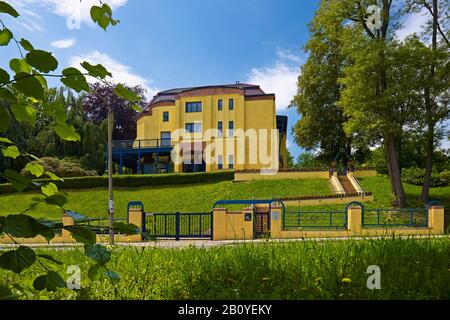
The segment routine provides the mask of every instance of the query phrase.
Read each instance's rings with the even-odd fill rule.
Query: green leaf
[[[62,207],[68,203],[68,200],[66,196],[60,193],[51,196],[45,199],[45,203],[48,205],[54,205],[60,207]]]
[[[29,97],[33,97],[39,100],[44,100],[44,89],[40,81],[33,75],[22,72],[15,74],[14,78],[15,78],[16,82],[14,85],[15,88],[23,93]]]
[[[94,220],[94,219],[88,217],[76,212],[69,210],[67,212],[66,210],[66,215],[67,215],[73,219],[76,223],[87,222]]]
[[[132,105],[132,109],[133,109],[138,112],[142,112],[142,110],[140,106],[135,104]]]
[[[113,226],[115,231],[122,234],[129,235],[134,235],[139,233],[139,229],[136,225],[132,224],[127,224],[119,222],[114,222]]]
[[[9,82],[10,81],[10,77],[8,73],[3,69],[0,68],[0,84],[5,84]]]
[[[62,71],[63,77],[61,78],[61,82],[70,88],[74,90],[79,93],[79,92],[84,91],[89,92],[90,90],[89,86],[84,75],[77,69],[72,67],[68,68],[67,68]]]
[[[36,278],[33,283],[33,287],[37,290],[40,291],[45,290],[50,291],[52,292],[57,291],[58,288],[66,288],[66,284],[62,277],[56,272],[54,271],[48,271],[46,275],[43,275]]]
[[[16,190],[20,192],[24,191],[27,187],[31,185],[31,180],[25,177],[20,175],[20,174],[13,170],[8,169],[6,170],[5,170],[3,174],[4,178],[8,180]]]
[[[63,265],[63,263],[57,260],[51,256],[49,255],[42,254],[38,254],[37,256],[44,259],[52,262],[58,265]]]
[[[57,194],[58,192],[58,188],[54,183],[50,182],[50,183],[46,185],[41,187],[41,190],[42,192],[45,196],[50,197]]]
[[[34,50],[34,48],[31,43],[27,40],[23,38],[22,38],[19,43],[20,43],[23,48],[27,51],[29,51],[29,52]]]
[[[3,156],[15,159],[19,156],[20,156],[20,152],[17,147],[18,146],[9,146],[5,149],[1,148]]]
[[[62,104],[58,102],[53,102],[51,103],[45,103],[43,104],[44,110],[44,112],[51,116],[55,118],[55,119],[58,123],[62,123],[66,121],[67,117],[66,110]]]
[[[66,110],[62,104],[58,102],[53,102],[51,103],[44,103],[44,111],[50,116],[54,117],[56,121],[56,122],[61,123],[66,121],[67,117]]]
[[[20,15],[19,14],[12,6],[7,3],[3,1],[0,1],[0,13],[5,13],[10,15],[16,18]]]
[[[40,235],[46,239],[49,243],[55,236],[55,232],[49,227],[44,224],[38,222],[39,227],[40,226],[37,231],[38,233],[38,235]]]
[[[86,244],[95,244],[96,242],[96,234],[87,228],[86,227],[74,226],[68,226],[64,227],[64,229],[72,233],[72,235],[75,239],[78,242]]]
[[[4,132],[8,129],[10,121],[9,116],[9,114],[6,110],[1,104],[0,107],[0,132]]]
[[[0,143],[11,144],[13,144],[13,142],[7,138],[3,137],[0,137]]]
[[[58,61],[53,57],[51,53],[46,51],[40,50],[36,50],[29,52],[26,56],[26,60],[28,64],[34,67],[40,71],[46,73],[56,70],[58,66]]]
[[[47,226],[41,223],[35,219],[26,215],[20,214],[18,215],[8,215],[4,221],[4,231],[14,237],[27,238],[32,238],[41,235],[49,241],[54,237],[54,232]]]
[[[63,123],[58,123],[55,127],[55,132],[58,134],[61,139],[68,141],[80,141],[80,137],[78,133],[76,131],[75,127],[67,125],[64,121]]]
[[[39,74],[35,74],[35,78],[40,82],[43,88],[47,89],[48,87],[47,81],[43,76]]]
[[[17,298],[17,296],[13,294],[11,290],[8,288],[2,285],[0,285],[0,300],[16,300]]]
[[[11,102],[15,102],[16,100],[16,98],[8,89],[4,88],[0,88],[0,99],[3,99]]]
[[[22,122],[29,122],[33,127],[36,121],[37,112],[35,108],[31,107],[26,101],[27,100],[20,100],[15,103],[10,104],[10,108],[15,117],[17,121]]]
[[[13,35],[11,31],[9,29],[5,28],[1,30],[0,31],[0,46],[7,46],[13,37]]]
[[[114,91],[116,94],[118,96],[128,101],[133,102],[139,102],[141,99],[139,95],[129,89],[125,87],[121,84],[119,84],[115,87]]]
[[[19,59],[15,58],[10,61],[9,65],[11,69],[12,70],[17,74],[22,72],[27,73],[31,73],[32,70],[31,69],[27,62],[23,59]]]
[[[109,270],[104,273],[105,277],[106,276],[112,280],[116,281],[120,281],[120,276],[116,272]]]
[[[88,71],[89,75],[102,79],[106,78],[106,76],[112,77],[112,75],[102,64],[92,65],[85,61],[86,62],[81,63],[81,66]]]
[[[120,21],[112,19],[112,11],[110,7],[106,4],[103,4],[102,7],[96,6],[92,6],[90,11],[91,19],[106,31],[106,29],[109,25],[110,24],[115,25]]]
[[[98,264],[100,265],[104,265],[110,261],[111,257],[111,253],[107,250],[105,246],[98,244],[92,245],[88,244],[84,246],[85,254],[85,255],[89,257]]]
[[[59,177],[55,174],[51,172],[47,171],[45,171],[44,174],[48,176],[51,180],[56,181],[64,181],[63,179]]]
[[[24,246],[20,246],[17,250],[13,250],[3,253],[0,257],[0,268],[12,271],[18,274],[20,274],[22,270],[34,264],[35,260],[35,254],[33,250],[29,248]]]
[[[93,265],[88,269],[88,277],[91,281],[95,281],[99,280],[99,279],[101,275],[101,266],[97,264]]]
[[[53,230],[54,229],[62,229],[63,227],[63,226],[62,222],[58,222],[49,220],[39,220],[39,224],[40,223]],[[31,199],[37,202],[42,202],[43,199],[35,197],[35,198]]]
[[[45,170],[43,166],[41,164],[34,162],[30,162],[25,166],[25,170],[29,171],[30,173],[39,178],[40,177],[44,174]]]

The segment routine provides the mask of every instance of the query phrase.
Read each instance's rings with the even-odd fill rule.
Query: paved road
[[[178,241],[172,240],[164,240],[130,243],[117,243],[118,246],[129,247],[142,247],[165,248],[171,249],[172,248],[186,248],[190,247],[203,248],[208,248],[220,246],[251,244],[276,243],[304,242],[307,241],[340,241],[357,240],[380,239],[384,237],[341,237],[339,238],[322,238],[288,239],[277,239],[239,240],[216,241],[204,240],[182,240]],[[73,244],[63,243],[59,244],[55,243],[53,244],[26,244],[26,246],[37,248],[41,247],[44,248],[69,249],[78,246],[82,246],[82,244]],[[435,238],[448,238],[450,235],[435,235],[433,236],[403,236],[402,238],[426,239]],[[0,244],[0,249],[15,247],[18,245],[12,245]],[[392,239],[391,237],[387,237],[384,239]],[[399,238],[402,236],[398,236],[395,238]]]

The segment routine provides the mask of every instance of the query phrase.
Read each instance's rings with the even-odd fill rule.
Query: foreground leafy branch
[[[91,91],[86,76],[92,77],[98,81],[105,82],[106,77],[112,77],[111,73],[101,64],[94,65],[84,61],[81,65],[85,72],[73,67],[64,68],[60,74],[52,74],[58,67],[58,61],[51,52],[37,49],[26,39],[18,40],[0,18],[0,46],[7,46],[13,41],[17,47],[20,57],[9,60],[9,66],[13,75],[0,67],[0,99],[10,103],[9,109],[0,103],[0,134],[7,131],[12,115],[19,122],[27,122],[34,126],[39,111],[54,119],[53,125],[55,131],[61,139],[68,141],[79,141],[80,137],[73,126],[67,123],[67,115],[63,106],[57,102],[47,103],[46,98],[48,87],[46,78],[59,78],[62,84],[78,93]],[[39,221],[25,214],[41,203],[59,207],[65,214],[68,201],[66,193],[60,192],[54,182],[39,183],[12,170],[0,171],[0,177],[7,180],[20,193],[30,188],[42,197],[35,197],[27,210],[19,214],[13,214],[0,218],[0,237],[7,237],[17,246],[13,250],[0,251],[0,268],[20,275],[25,270],[37,264],[42,273],[34,279],[33,289],[52,291],[68,287],[62,276],[52,269],[48,264],[62,265],[59,261],[48,255],[37,254],[31,247],[19,244],[17,238],[30,239],[41,235],[49,244],[55,237],[57,232],[64,230],[70,231],[75,240],[84,245],[84,253],[95,262],[88,271],[88,278],[93,282],[103,277],[109,280],[114,288],[116,295],[120,297],[115,284],[121,278],[118,274],[106,267],[111,258],[111,252],[104,246],[97,243],[96,234],[87,226],[63,226],[61,222]],[[62,181],[62,179],[53,173],[45,170],[40,159],[30,154],[22,153],[13,141],[0,136],[0,151],[3,156],[14,160],[22,156],[28,162],[24,169],[37,178],[47,176],[53,181]],[[100,6],[92,6],[90,13],[93,21],[105,30],[110,25],[115,25],[120,21],[113,19],[111,8],[99,0]],[[12,283],[0,284],[0,299],[18,299],[17,292],[25,289],[21,285]],[[121,84],[116,84],[114,91],[116,95],[132,103],[138,102],[141,98]],[[20,15],[14,8],[4,1],[0,1],[0,13],[17,19]],[[136,226],[115,223],[113,232],[128,234],[135,234],[137,230]],[[82,295],[87,291],[81,287],[77,294]]]

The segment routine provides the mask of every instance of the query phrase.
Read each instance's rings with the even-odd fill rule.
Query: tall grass
[[[120,273],[122,279],[118,285],[118,295],[115,295],[111,283],[105,279],[92,284],[86,297],[93,299],[300,299],[450,299],[450,238],[420,240],[413,239],[385,238],[385,239],[356,241],[352,240],[319,242],[244,244],[233,246],[223,246],[206,249],[190,247],[182,249],[139,248],[135,247],[115,248],[109,267]],[[80,265],[82,272],[82,283],[85,287],[89,284],[86,273],[90,263],[80,250],[76,249],[50,252],[65,264],[54,267],[64,274],[67,266],[73,264]],[[23,298],[36,299],[48,298],[55,299],[73,299],[77,296],[72,290],[62,289],[55,293],[38,293],[29,288]],[[37,274],[37,269],[31,269],[19,276],[5,271],[0,271],[0,283],[23,281],[28,288]],[[369,290],[365,284],[369,275],[365,273],[370,265],[378,265],[381,270],[381,290]],[[38,250],[47,254],[49,249]]]

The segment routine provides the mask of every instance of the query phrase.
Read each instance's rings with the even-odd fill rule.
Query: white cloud
[[[407,16],[403,22],[403,25],[401,29],[399,29],[396,33],[396,37],[401,40],[414,33],[420,34],[423,30],[423,29],[426,25],[427,21],[429,18],[427,15],[426,9],[418,13],[412,13]]]
[[[289,50],[278,48],[276,53],[279,60],[284,61],[292,62],[297,64],[301,64],[302,62],[302,58],[299,56],[294,54]]]
[[[293,142],[291,142],[288,138],[286,141],[286,145],[287,149],[289,149],[293,147],[294,146]]]
[[[33,0],[9,0],[10,4],[19,12],[20,16],[15,22],[30,31],[43,31],[44,29],[42,25],[43,20],[41,16],[37,13],[33,11],[28,8],[29,1],[35,1]]]
[[[122,83],[133,86],[141,85],[146,91],[146,97],[151,98],[160,90],[153,86],[153,82],[133,72],[132,68],[117,61],[105,54],[97,51],[92,51],[87,54],[78,56],[74,56],[70,58],[69,63],[72,66],[80,68],[80,63],[86,61],[92,64],[102,64],[106,69],[112,73],[113,77],[106,80],[110,80],[115,83]],[[95,82],[94,78],[88,76],[88,81]]]
[[[287,109],[292,99],[295,95],[297,91],[297,81],[300,70],[299,66],[302,60],[299,56],[293,54],[289,51],[278,49],[277,52],[277,61],[272,65],[261,68],[253,68],[248,76],[247,82],[254,84],[260,85],[263,90],[267,93],[274,93],[276,96],[276,105],[278,110]]]
[[[90,15],[90,8],[94,5],[99,5],[99,0],[85,0],[81,1],[77,0],[11,0],[12,3],[16,8],[23,9],[20,11],[25,12],[25,6],[34,5],[42,7],[60,16],[67,18],[67,27],[70,29],[80,29],[82,23],[86,23],[88,25],[93,25]],[[103,0],[103,2],[109,5],[113,11],[113,17],[114,15],[114,10],[126,4],[128,0]],[[27,11],[31,12],[33,11],[29,10]]]
[[[73,38],[68,38],[66,39],[57,40],[52,42],[51,41],[51,46],[58,49],[66,49],[72,47],[76,44],[76,40]]]

